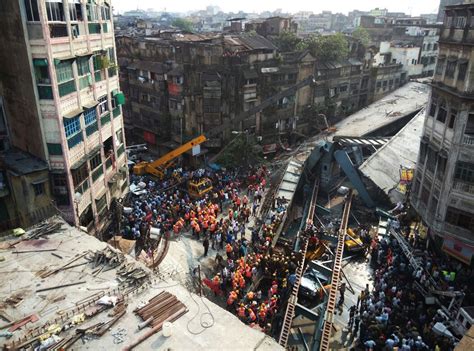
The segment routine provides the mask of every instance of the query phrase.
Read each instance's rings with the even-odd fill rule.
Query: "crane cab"
[[[206,193],[210,192],[213,188],[211,180],[207,178],[203,178],[198,181],[189,181],[188,184],[188,192],[191,197],[195,198],[199,198],[203,197]]]

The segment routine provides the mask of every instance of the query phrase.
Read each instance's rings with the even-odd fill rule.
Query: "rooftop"
[[[399,202],[404,195],[396,190],[400,180],[400,174],[401,168],[414,169],[417,161],[425,114],[424,108],[401,130],[389,141],[366,160],[359,168],[362,173],[371,180],[382,190],[389,195],[394,203]]]
[[[23,175],[32,173],[40,171],[48,170],[48,166],[46,162],[28,153],[15,149],[10,149],[2,154],[4,163],[8,169],[12,171],[18,175]]]
[[[36,232],[31,230],[19,238],[7,238],[0,243],[0,268],[2,272],[0,288],[0,316],[11,321],[17,321],[34,314],[39,320],[27,324],[14,332],[10,339],[2,338],[1,345],[8,344],[24,336],[28,340],[34,335],[42,333],[42,328],[56,323],[63,326],[74,318],[97,308],[96,300],[104,295],[113,296],[123,295],[128,306],[125,314],[101,337],[87,337],[82,341],[77,341],[72,348],[76,350],[115,350],[131,343],[147,332],[148,328],[137,332],[137,325],[142,322],[132,311],[162,291],[167,291],[172,294],[187,307],[188,312],[173,322],[173,334],[165,338],[160,330],[138,346],[136,350],[214,350],[218,349],[247,350],[281,350],[277,342],[264,334],[243,324],[235,316],[206,299],[191,293],[181,284],[171,279],[160,278],[134,259],[114,249],[109,245],[67,224],[59,218],[55,217],[49,220],[55,228],[43,238],[31,234]],[[111,320],[107,313],[101,312],[77,324],[79,328],[86,328],[97,323]],[[119,258],[118,265],[105,265],[97,257],[97,252],[107,252],[110,256]],[[60,338],[75,334],[74,326],[58,334]],[[199,321],[213,321],[213,326],[203,329]],[[118,346],[116,332],[122,328],[122,341]],[[139,284],[135,278],[146,279],[145,283]],[[69,263],[70,268],[64,268]]]

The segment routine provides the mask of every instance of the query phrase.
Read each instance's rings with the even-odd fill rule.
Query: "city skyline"
[[[335,0],[330,3],[309,3],[305,1],[289,2],[281,0],[276,0],[271,2],[265,1],[259,2],[244,0],[238,2],[218,1],[210,2],[207,0],[182,0],[176,3],[167,3],[166,6],[157,6],[156,1],[150,0],[114,0],[113,5],[116,12],[122,13],[126,11],[139,9],[143,10],[150,9],[154,9],[158,11],[179,12],[183,13],[204,10],[208,6],[218,6],[223,12],[239,12],[239,11],[260,13],[266,11],[273,11],[280,9],[286,13],[296,13],[300,11],[310,11],[317,13],[324,11],[341,12],[346,14],[353,10],[367,11],[376,8],[386,8],[392,12],[404,12],[412,16],[428,13],[437,13],[439,4],[439,0],[429,0],[418,3],[408,0],[401,0],[394,4],[392,1],[382,0],[376,2],[368,0],[362,0],[348,6],[347,1],[341,0]]]

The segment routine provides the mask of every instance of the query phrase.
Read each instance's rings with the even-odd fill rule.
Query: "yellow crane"
[[[139,175],[150,174],[159,178],[163,179],[166,170],[170,165],[172,160],[180,156],[194,147],[203,143],[208,139],[203,135],[201,135],[196,138],[182,145],[154,161],[150,162],[143,161],[135,165],[133,169],[134,174]]]

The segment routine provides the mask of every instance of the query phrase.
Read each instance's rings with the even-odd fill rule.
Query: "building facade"
[[[91,233],[100,232],[106,224],[107,210],[114,198],[121,197],[128,187],[125,147],[121,106],[124,102],[124,96],[120,91],[115,49],[111,2],[100,0],[17,0],[1,5],[2,29],[2,52],[0,70],[7,79],[2,79],[1,91],[8,129],[10,146],[28,153],[45,162],[49,171],[48,185],[54,205],[70,223],[87,227]]]
[[[439,41],[439,54],[432,86],[432,92],[427,110],[417,167],[411,194],[412,204],[429,228],[435,243],[439,244],[446,253],[469,265],[474,253],[474,80],[474,52],[472,44],[474,43],[474,4],[446,6],[446,14]]]

